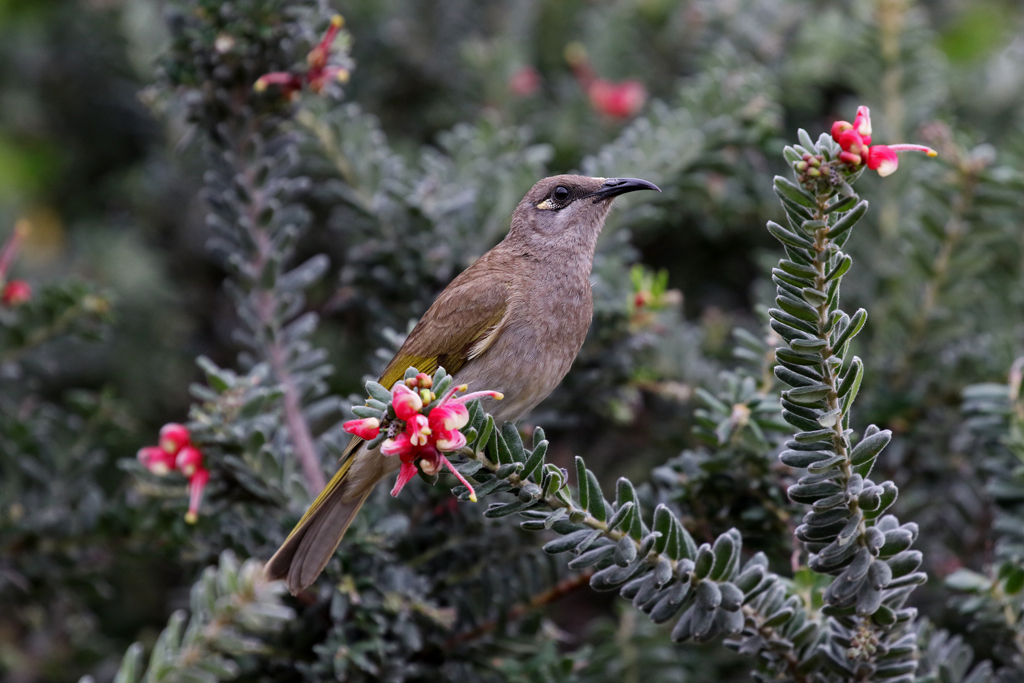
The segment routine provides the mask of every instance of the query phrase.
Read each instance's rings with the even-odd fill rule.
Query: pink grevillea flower
[[[348,421],[343,424],[343,430],[360,438],[368,441],[378,437],[380,430],[380,420],[376,418],[366,418]]]
[[[435,437],[434,444],[440,450],[446,452],[452,452],[457,451],[467,445],[467,440],[465,436],[461,431],[453,429],[454,430],[447,430],[439,431]]]
[[[12,308],[20,306],[31,300],[32,296],[32,289],[29,283],[23,280],[12,280],[5,285],[0,296],[0,301],[5,306]]]
[[[165,475],[171,472],[175,466],[175,456],[161,448],[156,446],[148,446],[140,449],[137,454],[137,460],[152,473],[159,476]]]
[[[391,496],[397,496],[417,472],[416,460],[419,459],[419,469],[429,476],[439,473],[444,466],[469,490],[469,499],[473,502],[477,502],[475,491],[471,484],[463,477],[446,457],[435,447],[429,445],[415,452],[405,453],[400,456],[402,462],[397,481],[391,492]]]
[[[429,443],[432,433],[427,416],[420,414],[415,414],[406,421],[406,432],[409,436],[410,444],[415,447],[421,447],[425,446]]]
[[[189,489],[190,499],[189,508],[185,516],[185,521],[190,524],[196,523],[198,519],[198,512],[201,502],[204,490],[210,478],[210,473],[207,469],[200,467],[193,473],[189,479]]]
[[[643,84],[636,80],[628,80],[617,82],[598,77],[597,72],[589,61],[586,49],[582,44],[574,42],[565,47],[565,56],[581,89],[586,93],[593,108],[603,115],[618,119],[630,118],[638,112],[646,102],[647,92]]]
[[[175,458],[175,467],[187,477],[191,477],[202,467],[203,457],[199,450],[191,446],[186,446],[180,450]]]
[[[430,412],[429,419],[430,429],[440,432],[460,429],[468,424],[469,417],[468,410],[463,402],[449,401],[444,404],[437,406]]]
[[[541,83],[541,77],[537,70],[531,66],[523,66],[513,74],[508,83],[508,87],[511,93],[519,97],[527,97],[531,96],[537,92]]]
[[[432,380],[422,373],[416,377],[396,383],[391,392],[391,402],[396,418],[387,425],[390,436],[381,443],[379,452],[388,457],[398,456],[401,462],[398,479],[391,493],[396,496],[419,470],[431,476],[446,468],[469,490],[471,501],[476,501],[475,491],[470,483],[457,471],[443,453],[458,451],[467,445],[467,439],[460,430],[468,424],[469,418],[465,402],[479,398],[503,399],[503,395],[493,391],[476,392],[459,397],[454,394],[467,389],[466,385],[451,387],[428,413],[424,413],[434,396],[430,391]],[[343,426],[345,430],[363,438],[359,432],[370,420],[352,420]],[[383,425],[373,418],[372,430],[365,432],[371,439],[378,436]],[[410,388],[410,384],[420,389],[418,393]]]
[[[381,453],[386,456],[392,456],[397,455],[402,456],[415,453],[417,447],[413,445],[409,436],[406,432],[403,431],[398,433],[394,436],[385,440],[381,445]]]
[[[897,152],[906,151],[915,151],[924,153],[931,158],[937,156],[937,151],[925,146],[912,144],[899,144],[897,145],[875,145],[870,148],[867,163],[868,169],[877,170],[880,176],[885,177],[895,172],[898,166]]]
[[[403,383],[399,382],[392,388],[392,405],[399,420],[405,421],[410,419],[421,411],[423,407],[423,401],[420,395]]]
[[[179,451],[190,443],[190,435],[189,431],[185,426],[175,423],[167,423],[160,429],[158,445],[163,449],[172,455],[176,455]]]
[[[329,64],[333,44],[338,33],[344,22],[340,15],[335,15],[321,40],[307,55],[308,70],[300,75],[287,72],[274,72],[262,75],[254,84],[254,89],[258,92],[264,92],[270,84],[279,86],[284,96],[290,100],[307,84],[311,91],[319,94],[330,81],[348,82],[349,71],[342,66]]]
[[[603,79],[595,79],[588,88],[588,94],[591,104],[596,111],[612,118],[623,119],[632,117],[642,108],[646,101],[647,93],[643,84],[635,80],[628,80],[617,83]]]
[[[871,170],[876,170],[880,176],[885,177],[895,172],[898,167],[897,151],[915,151],[924,153],[931,157],[937,156],[937,151],[925,146],[910,144],[884,145],[871,145],[872,137],[872,129],[869,109],[865,106],[860,106],[854,122],[836,121],[831,128],[831,135],[843,150],[839,155],[839,160],[855,169],[864,164]]]

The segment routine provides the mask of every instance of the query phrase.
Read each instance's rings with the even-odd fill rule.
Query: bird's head
[[[537,246],[574,245],[582,243],[591,245],[591,251],[615,196],[639,190],[661,190],[649,181],[632,178],[603,178],[574,175],[559,175],[543,179],[535,184],[519,204],[513,216],[511,236]]]

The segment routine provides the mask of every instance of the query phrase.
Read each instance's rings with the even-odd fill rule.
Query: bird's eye
[[[554,200],[558,202],[562,202],[566,201],[569,197],[570,193],[566,187],[562,186],[557,186],[554,190],[551,195]]]

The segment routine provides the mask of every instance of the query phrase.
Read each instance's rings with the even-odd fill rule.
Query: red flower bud
[[[851,166],[856,167],[860,165],[863,160],[861,155],[844,151],[839,154],[839,160]]]
[[[187,428],[181,424],[173,423],[167,423],[161,429],[159,435],[159,446],[172,455],[176,455],[184,447],[190,443],[190,434]]]
[[[842,132],[837,140],[843,150],[855,154],[861,154],[865,152],[867,147],[859,133],[852,129]]]
[[[29,301],[32,296],[32,289],[28,282],[21,280],[11,280],[3,289],[0,299],[5,306],[12,307],[17,307]]]
[[[378,437],[380,430],[380,421],[376,418],[366,418],[362,419],[348,421],[343,424],[343,430],[360,438],[368,441]]]
[[[156,446],[147,446],[139,450],[137,454],[137,458],[151,473],[161,476],[168,474],[175,467],[175,457],[161,448]]]
[[[831,128],[831,137],[838,142],[841,134],[846,131],[853,129],[853,125],[846,121],[835,121]],[[810,156],[809,154],[805,154],[803,159],[809,160]]]
[[[176,457],[175,462],[177,469],[183,473],[186,477],[192,477],[198,469],[202,467],[203,457],[199,450],[191,446],[186,446],[181,448]]]

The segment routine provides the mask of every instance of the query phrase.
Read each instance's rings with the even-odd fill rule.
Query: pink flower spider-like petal
[[[417,473],[417,468],[415,464],[411,462],[402,462],[397,480],[391,492],[392,497],[397,496],[404,487]]]

